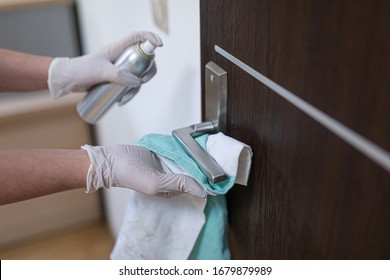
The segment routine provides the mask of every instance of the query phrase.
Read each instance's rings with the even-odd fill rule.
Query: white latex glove
[[[143,147],[131,145],[95,146],[85,145],[81,148],[87,151],[91,162],[87,176],[87,182],[86,193],[93,192],[103,187],[107,188],[114,187],[122,187],[131,189],[145,194],[163,196],[168,198],[180,194],[187,193],[200,198],[205,198],[206,194],[203,189],[192,177],[180,174],[164,173],[161,163],[155,154]]]
[[[85,55],[73,58],[55,58],[50,65],[48,73],[48,85],[50,93],[53,99],[57,99],[73,91],[86,91],[92,86],[104,82],[111,82],[132,88],[140,86],[143,81],[131,73],[122,70],[113,65],[116,60],[128,47],[139,41],[144,41],[149,40],[154,46],[162,47],[162,41],[157,35],[151,32],[135,32],[118,41],[110,44],[104,47],[98,52]],[[148,74],[148,80],[156,73],[155,64],[150,71],[152,75]]]

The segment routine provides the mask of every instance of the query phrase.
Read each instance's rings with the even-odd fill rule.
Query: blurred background
[[[119,39],[133,31],[146,30],[155,32],[163,39],[164,46],[156,50],[157,75],[149,82],[143,85],[137,96],[124,106],[112,108],[96,126],[90,126],[81,121],[76,112],[76,105],[84,94],[74,94],[57,101],[50,100],[48,92],[41,92],[0,95],[0,147],[25,147],[79,149],[81,145],[131,144],[144,135],[150,133],[170,134],[173,129],[201,122],[199,0],[75,0],[0,0],[0,47],[42,55],[71,57],[95,51],[106,44]],[[108,259],[120,227],[127,202],[128,191],[124,189],[112,189],[86,195],[83,190],[69,191],[0,207],[0,259]]]

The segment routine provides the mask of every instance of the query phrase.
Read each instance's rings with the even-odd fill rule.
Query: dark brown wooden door
[[[212,60],[228,72],[228,91],[227,134],[251,146],[254,153],[252,170],[248,187],[236,186],[228,195],[229,221],[229,242],[233,258],[238,259],[390,259],[390,175],[387,170],[302,111],[215,51],[213,45],[217,45],[301,98],[385,150],[384,155],[389,156],[390,143],[390,1],[368,0],[291,1],[287,0],[201,0],[201,38],[202,66]]]

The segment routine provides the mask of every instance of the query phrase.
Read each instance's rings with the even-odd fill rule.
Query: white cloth
[[[145,195],[129,190],[132,192],[120,231],[111,255],[111,259],[187,259],[190,254],[205,221],[204,209],[207,201],[188,195],[181,195],[168,199]],[[209,135],[206,146],[208,153],[212,156],[228,175],[236,177],[235,182],[242,185],[247,185],[251,163],[252,153],[250,147],[221,133]],[[165,158],[161,158],[172,173],[186,173],[180,166]]]
[[[169,199],[169,203],[167,203],[167,199],[146,195],[132,191],[133,193],[129,201],[123,223],[121,228],[114,248],[111,255],[111,259],[132,259],[136,260],[143,259],[186,259],[191,251],[195,241],[205,221],[205,215],[202,213],[206,203],[205,199],[194,198],[187,195],[179,195]]]

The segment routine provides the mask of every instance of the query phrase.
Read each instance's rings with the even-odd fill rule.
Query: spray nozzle
[[[154,53],[155,48],[156,50],[156,46],[154,46],[151,42],[147,40],[148,41],[142,42],[140,46],[143,52],[147,55],[153,55]]]

